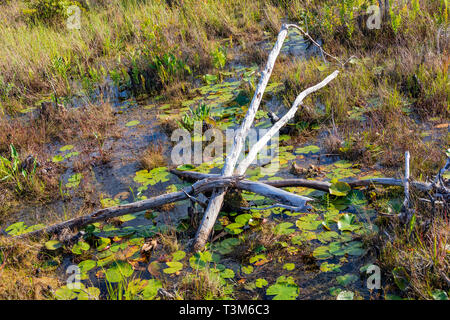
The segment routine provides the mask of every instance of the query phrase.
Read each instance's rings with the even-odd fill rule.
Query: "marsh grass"
[[[41,244],[34,243],[24,240],[19,241],[2,237],[0,240],[0,276],[2,280],[0,283],[0,299],[17,299],[21,300],[34,299],[52,299],[52,291],[61,285],[60,281],[55,277],[52,268],[46,262],[52,258],[41,254]]]
[[[387,226],[387,230],[392,236],[393,241],[383,241],[379,260],[390,281],[390,289],[403,297],[425,299],[434,299],[433,294],[437,290],[449,291],[450,285],[448,275],[450,271],[450,261],[448,253],[450,224],[448,217],[442,209],[438,207],[434,217],[429,206],[417,203],[415,208],[418,215],[416,222],[411,228],[406,228],[395,220],[391,221]]]

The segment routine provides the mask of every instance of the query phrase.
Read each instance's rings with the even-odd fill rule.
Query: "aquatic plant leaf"
[[[126,127],[130,127],[135,126],[141,123],[139,122],[141,121],[135,120],[131,121],[130,121],[125,124]]]
[[[289,271],[290,271],[294,270],[295,266],[295,264],[293,263],[287,263],[283,265],[283,269]]]
[[[235,277],[235,274],[233,270],[228,268],[226,269],[220,273],[220,276],[224,279],[231,279]]]
[[[357,275],[353,274],[344,274],[346,275],[336,277],[337,282],[341,285],[344,286],[346,286],[352,283],[353,283],[359,279],[359,278]]]
[[[252,217],[252,215],[250,214],[241,214],[235,218],[235,222],[243,226],[247,224]]]
[[[81,273],[85,273],[89,271],[95,267],[96,267],[97,263],[96,261],[90,260],[84,260],[78,264],[78,266],[80,269]]]
[[[76,298],[77,297],[77,293],[72,289],[70,289],[66,286],[64,286],[59,288],[55,291],[55,295],[56,299],[61,300],[72,300]]]
[[[313,252],[313,256],[317,259],[322,260],[328,259],[332,257],[332,255],[329,251],[329,247],[325,246],[320,246],[316,248],[315,248]]]
[[[345,214],[339,218],[337,225],[338,225],[339,230],[344,231],[353,231],[362,227],[361,225],[356,222],[355,215],[346,213],[347,214]]]
[[[278,235],[288,235],[293,233],[296,231],[292,228],[291,227],[295,224],[288,222],[284,222],[275,226],[274,231],[275,234]]]
[[[76,152],[71,152],[65,155],[64,158],[64,159],[68,159],[72,157],[78,156],[79,154],[79,152],[74,151]]]
[[[267,280],[262,278],[257,278],[255,282],[255,286],[258,288],[263,288],[263,287],[268,285],[268,284]]]
[[[153,279],[149,279],[147,285],[142,292],[143,298],[147,300],[151,300],[155,298],[157,295],[159,289],[162,288],[162,284],[159,280]]]
[[[301,148],[298,148],[294,151],[297,153],[303,154],[312,153],[318,153],[320,151],[320,147],[313,145],[309,145]]]
[[[337,296],[336,300],[353,300],[354,298],[354,293],[351,291],[341,291]]]
[[[340,267],[342,266],[338,264],[329,263],[327,262],[323,262],[320,266],[320,270],[323,272],[339,272],[341,271]]]
[[[253,272],[254,268],[252,265],[247,265],[249,266],[243,266],[241,267],[242,271],[246,274],[251,274]]]
[[[49,250],[56,250],[62,247],[62,243],[60,241],[56,240],[50,240],[45,243],[45,247]]]
[[[176,261],[171,261],[173,262],[166,262],[166,264],[170,267],[163,270],[163,272],[167,274],[172,274],[177,272],[181,270],[182,270],[183,266],[184,265],[180,262]]]
[[[77,300],[98,300],[100,295],[100,289],[95,287],[90,287],[82,290],[78,293]]]
[[[227,231],[229,233],[234,235],[242,233],[244,231],[241,229],[243,226],[243,225],[239,223],[231,223],[225,227],[225,231]]]
[[[334,179],[332,180],[331,181],[331,185],[329,189],[330,190],[330,194],[338,196],[346,196],[351,190],[351,188],[349,184],[345,182],[341,181],[336,181],[338,180]]]
[[[172,255],[172,261],[178,261],[183,259],[186,255],[187,254],[183,251],[180,250],[175,252]]]
[[[299,294],[299,288],[296,284],[293,278],[291,277],[280,276],[277,280],[275,284],[271,285],[266,291],[266,294],[270,296],[273,295],[273,300],[293,300],[297,298]]]
[[[81,173],[77,173],[68,178],[68,182],[65,186],[68,188],[76,188],[78,187],[80,183],[82,178],[82,174]]]
[[[73,149],[75,147],[72,145],[67,145],[62,147],[58,150],[62,152],[68,151]]]
[[[114,283],[123,281],[125,277],[126,278],[132,275],[133,273],[133,269],[131,265],[127,262],[123,261],[117,261],[112,264],[110,268],[107,269],[105,275],[108,282]]]
[[[316,214],[308,214],[296,220],[296,225],[299,229],[303,230],[312,231],[316,230],[322,223],[322,221],[317,219],[319,216]]]
[[[97,241],[97,248],[96,248],[99,252],[103,250],[111,243],[111,239],[107,238],[100,237]]]
[[[261,254],[259,254],[254,256],[249,259],[249,262],[256,265],[261,265],[267,263],[269,261],[266,256],[267,255]]]
[[[86,242],[82,241],[78,241],[72,248],[72,252],[75,254],[82,254],[82,251],[88,251],[90,249],[90,245]]]
[[[52,158],[52,162],[56,163],[60,162],[64,160],[64,157],[60,155],[56,155]]]

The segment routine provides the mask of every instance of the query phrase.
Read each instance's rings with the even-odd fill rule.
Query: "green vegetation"
[[[0,236],[0,299],[108,299],[112,300],[207,299],[449,299],[449,224],[445,199],[432,205],[420,191],[411,191],[412,220],[405,226],[399,219],[404,195],[402,187],[351,187],[347,180],[403,176],[405,150],[411,152],[411,175],[414,180],[431,182],[448,157],[450,105],[448,70],[448,0],[390,1],[389,19],[383,19],[379,29],[367,29],[368,7],[379,2],[374,0],[168,1],[157,0],[83,1],[0,1],[0,226],[8,236]],[[332,83],[304,100],[293,120],[279,136],[280,144],[270,165],[248,168],[247,179],[255,181],[298,177],[330,182],[329,193],[300,187],[284,188],[293,193],[314,198],[310,212],[293,212],[276,207],[265,197],[242,191],[227,198],[214,228],[215,233],[203,252],[189,252],[188,241],[193,238],[203,212],[201,200],[180,202],[99,222],[86,226],[76,239],[65,233],[36,242],[9,238],[104,208],[125,204],[180,190],[191,184],[170,174],[173,164],[168,158],[175,144],[170,135],[179,127],[193,133],[195,120],[202,123],[202,129],[235,129],[245,116],[267,56],[283,21],[294,22],[307,30],[333,58],[322,54],[297,32],[290,30],[255,118],[254,128],[267,129],[272,125],[272,111],[280,117],[302,90],[319,82],[336,69],[341,73]],[[199,165],[181,164],[177,169],[208,173],[220,172],[225,160],[216,153]],[[366,289],[367,269],[373,263],[381,268],[383,282],[380,291]],[[80,269],[81,282],[78,288],[62,282],[67,261]],[[73,5],[80,9],[81,29],[67,29],[67,19],[73,17]],[[448,183],[448,172],[442,177]]]

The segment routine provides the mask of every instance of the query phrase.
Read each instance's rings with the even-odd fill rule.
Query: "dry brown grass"
[[[164,155],[165,149],[161,144],[157,144],[150,146],[145,150],[140,159],[140,161],[142,168],[147,170],[149,171],[155,168],[164,166],[167,164],[167,160],[166,160]]]
[[[41,249],[41,245],[24,240],[19,241],[5,238],[0,238],[0,300],[16,300],[45,299],[52,298],[52,292],[58,288],[61,284],[55,273],[52,271],[45,270],[42,266],[44,259],[39,253]]]

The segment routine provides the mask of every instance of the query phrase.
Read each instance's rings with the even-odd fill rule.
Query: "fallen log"
[[[294,206],[300,210],[307,210],[307,201],[312,201],[313,199],[293,194],[286,191],[260,182],[248,181],[242,183],[238,183],[243,177],[236,176],[224,177],[217,175],[203,178],[189,187],[180,191],[167,194],[136,202],[98,210],[88,215],[79,217],[35,231],[18,236],[18,238],[27,237],[38,237],[47,234],[58,234],[67,229],[72,231],[93,223],[109,219],[127,214],[135,213],[162,206],[162,205],[192,198],[199,193],[211,191],[217,188],[233,187],[262,195],[289,206]]]
[[[52,225],[45,228],[14,237],[16,238],[33,237],[39,237],[46,234],[58,234],[66,229],[73,231],[90,224],[120,216],[159,207],[166,204],[183,200],[189,199],[189,195],[195,195],[204,192],[210,191],[218,187],[226,187],[234,185],[241,178],[234,176],[236,177],[210,177],[197,182],[183,190],[158,196],[148,199],[132,203],[101,209],[94,212],[88,215],[71,219],[58,224]]]
[[[328,192],[331,185],[331,183],[326,181],[310,180],[306,179],[294,178],[295,179],[271,180],[259,180],[258,182],[277,188],[288,187],[303,187]],[[348,179],[344,179],[341,181],[348,183],[352,188],[361,187],[365,187],[374,185],[395,186],[404,187],[404,183],[402,179],[388,178],[372,178],[368,179],[362,179],[356,180]],[[198,180],[221,176],[218,174],[207,174],[191,171],[180,171],[175,169],[170,172],[182,178],[192,180]],[[410,186],[420,191],[428,191],[432,189],[432,184],[423,182],[414,181],[410,181]],[[241,185],[250,181],[248,180],[241,180],[235,183],[239,189],[244,189]]]

